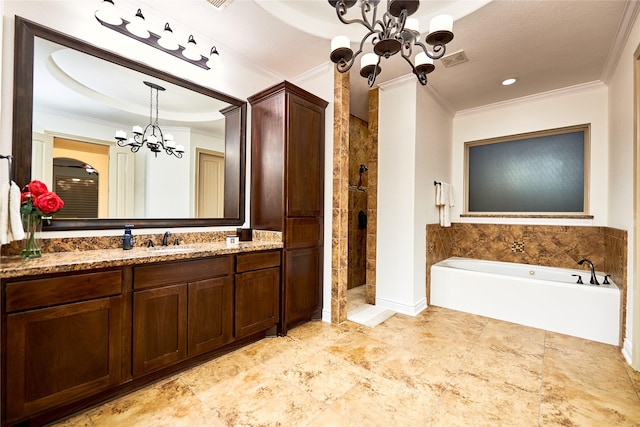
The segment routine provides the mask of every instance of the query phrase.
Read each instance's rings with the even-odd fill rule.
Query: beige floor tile
[[[443,368],[453,371],[458,371],[462,366],[464,359],[469,353],[475,344],[473,341],[449,339],[447,335],[434,334],[430,332],[420,333],[415,335],[413,340],[404,344],[402,348],[413,352],[423,357],[438,363]]]
[[[545,341],[545,331],[540,329],[532,328],[512,323],[499,321],[491,319],[478,338],[478,347],[489,348],[496,351],[507,352],[514,354],[525,354],[542,357],[544,353]]]
[[[351,421],[345,416],[332,409],[327,409],[318,417],[311,422],[307,427],[358,427],[359,425]]]
[[[539,393],[534,393],[516,388],[502,383],[468,373],[461,373],[454,378],[452,386],[448,388],[435,409],[431,414],[426,425],[434,426],[537,426],[538,421]]]
[[[210,408],[217,408],[221,406],[243,394],[246,389],[257,387],[261,385],[275,380],[277,374],[271,371],[264,369],[262,365],[245,366],[240,370],[233,371],[236,367],[232,364],[217,364],[211,363],[206,367],[200,366],[182,373],[179,377],[187,387],[205,404]],[[231,371],[224,372],[227,367],[231,367]]]
[[[369,372],[341,358],[326,352],[316,353],[312,356],[300,361],[282,374],[283,377],[296,386],[308,393],[316,399],[325,403],[330,403],[335,400],[357,384],[363,378],[370,374]]]
[[[613,392],[602,393],[592,388],[574,387],[566,383],[546,383],[543,389],[540,408],[541,426],[640,426],[640,400],[636,398],[628,399]]]
[[[352,422],[360,426],[422,426],[435,403],[434,401],[419,391],[405,387],[404,384],[375,375],[371,375],[359,383],[336,401],[331,408],[349,417]]]
[[[640,398],[640,371],[635,371],[630,365],[625,362],[624,365],[626,371],[636,392]]]
[[[93,426],[195,426],[200,425],[223,426],[215,413],[205,406],[179,379],[174,377],[112,401],[87,412]]]
[[[385,343],[368,337],[358,332],[354,333],[335,342],[326,348],[327,351],[352,363],[366,369],[370,369],[374,363],[379,361],[389,356],[395,347]]]
[[[546,332],[545,347],[555,349],[563,353],[577,355],[584,354],[588,354],[599,359],[605,360],[611,357],[618,357],[620,351],[618,347],[602,343],[553,332]]]
[[[447,313],[447,317],[434,317],[424,326],[424,330],[420,331],[416,339],[423,337],[436,337],[441,338],[446,337],[453,341],[458,341],[475,342],[485,328],[484,324],[480,322],[471,322],[458,317],[449,317]]]
[[[591,391],[596,394],[611,395],[629,400],[638,399],[638,396],[631,382],[623,365],[622,356],[615,354],[610,359],[597,359],[588,354],[568,354],[552,348],[547,348],[545,352],[544,371],[545,384],[561,384],[571,388]]]
[[[400,383],[409,388],[417,391],[421,393],[425,396],[435,401],[439,398],[448,386],[450,382],[457,372],[456,367],[445,366],[441,365],[437,359],[423,356],[409,350],[403,349],[396,350],[387,358],[375,364],[372,370],[375,373],[390,380]]]
[[[442,308],[437,308],[437,312],[433,319],[439,321],[452,321],[464,323],[471,327],[478,327],[481,329],[485,327],[491,319],[484,317],[464,312]]]
[[[237,426],[412,426],[586,426],[640,426],[640,375],[627,365],[617,347],[437,307],[430,307],[414,317],[397,314],[375,328],[368,328],[349,322],[334,326],[323,322],[310,322],[290,330],[287,337],[264,339],[60,422],[57,426]]]
[[[81,414],[74,416],[64,420],[62,420],[55,424],[58,427],[91,427],[92,425],[91,421],[87,413],[81,413]]]
[[[311,321],[298,326],[288,331],[287,336],[303,342],[307,346],[324,347],[333,344],[333,342],[354,332],[360,325],[348,321],[338,325],[336,325],[321,321]]]
[[[235,394],[235,398],[216,410],[218,417],[229,426],[302,426],[309,423],[320,415],[327,408],[324,404],[314,399],[308,394],[301,391],[284,380],[273,380],[257,386],[246,386],[241,393]]]
[[[473,351],[467,357],[464,362],[461,372],[466,374],[479,376],[490,380],[493,382],[501,382],[512,387],[532,393],[539,393],[542,382],[543,362],[543,355],[535,356],[524,353],[520,354],[515,353],[474,347]]]
[[[369,337],[386,343],[393,346],[399,346],[412,339],[427,322],[423,319],[401,314],[396,314],[373,328],[362,326],[358,327],[359,332]]]

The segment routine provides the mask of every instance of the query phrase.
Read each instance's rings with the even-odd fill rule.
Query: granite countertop
[[[23,259],[19,256],[1,256],[0,261],[0,278],[12,278],[24,276],[63,272],[77,271],[90,269],[144,264],[219,255],[232,254],[283,248],[282,241],[255,241],[241,242],[236,246],[227,246],[226,242],[197,243],[174,246],[157,246],[153,248],[135,247],[131,250],[115,249],[103,249],[61,252],[43,253],[42,257],[31,259]]]

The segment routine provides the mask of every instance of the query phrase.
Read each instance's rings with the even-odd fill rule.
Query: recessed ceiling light
[[[508,86],[513,84],[516,83],[517,79],[515,78],[509,78],[504,80],[503,80],[501,84],[505,86]]]

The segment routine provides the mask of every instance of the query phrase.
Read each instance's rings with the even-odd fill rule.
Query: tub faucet
[[[168,231],[166,231],[163,236],[162,241],[162,246],[168,246],[168,239],[171,235],[172,234]]]
[[[584,265],[582,264],[587,263],[590,269],[591,274],[590,283],[590,284],[594,284],[598,285],[600,284],[597,279],[593,263],[588,259],[583,259],[578,262],[579,265]]]

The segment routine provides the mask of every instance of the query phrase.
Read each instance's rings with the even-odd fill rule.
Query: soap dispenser
[[[125,230],[124,234],[122,238],[122,247],[124,250],[128,250],[133,248],[134,243],[134,239],[132,234],[131,229],[134,225],[125,225]]]

